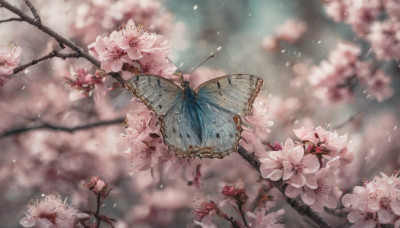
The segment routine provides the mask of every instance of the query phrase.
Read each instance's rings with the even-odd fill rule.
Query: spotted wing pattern
[[[241,74],[233,74],[220,77],[206,82],[200,85],[195,91],[198,95],[197,99],[201,100],[222,108],[236,114],[243,116],[247,116],[251,114],[252,106],[254,101],[261,89],[263,85],[263,80],[258,77],[253,75]]]
[[[139,75],[129,79],[126,84],[126,85],[141,101],[145,103],[148,108],[155,112],[157,116],[163,115],[176,104],[182,101],[183,97],[183,92],[181,88],[171,81],[156,75]]]

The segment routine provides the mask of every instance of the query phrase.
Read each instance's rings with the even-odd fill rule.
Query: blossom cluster
[[[380,225],[389,224],[394,224],[394,227],[400,227],[400,181],[399,174],[398,172],[391,176],[381,173],[381,176],[376,176],[371,180],[365,182],[364,186],[355,186],[352,193],[346,194],[342,197],[342,204],[349,213],[347,216],[349,222],[354,223],[353,227],[370,227],[372,228]]]
[[[90,96],[95,87],[96,84],[102,84],[104,81],[104,76],[103,74],[102,76],[100,71],[96,71],[95,75],[90,74],[86,68],[80,68],[76,70],[75,69],[71,67],[70,70],[70,74],[64,77],[66,81],[67,87],[71,88],[70,99],[73,100],[79,99],[81,98]]]
[[[400,3],[396,0],[387,0],[383,1],[379,0],[362,1],[356,0],[326,0],[326,14],[336,21],[342,21],[352,26],[353,30],[357,35],[370,42],[373,51],[379,60],[387,60],[394,59],[399,60],[400,54],[400,38],[399,34],[400,22]],[[381,16],[385,14],[385,18]]]
[[[4,44],[0,46],[0,86],[3,86],[6,82],[6,80],[10,78],[9,77],[14,71],[12,70],[17,67],[19,63],[22,50],[20,47],[13,45],[6,45]]]
[[[20,220],[20,224],[24,227],[50,227],[69,228],[74,227],[74,223],[77,216],[78,212],[74,207],[67,204],[66,199],[62,201],[60,195],[45,195],[41,200],[37,200],[28,205],[28,209],[25,213],[26,217]]]
[[[288,20],[283,24],[276,29],[275,35],[271,36],[266,36],[263,40],[262,45],[266,51],[278,51],[281,47],[280,43],[285,42],[289,43],[293,43],[297,41],[307,30],[307,26],[305,22],[300,20],[296,20],[290,19],[292,20]]]
[[[350,101],[353,97],[353,91],[356,83],[360,84],[366,87],[367,93],[373,98],[379,101],[389,98],[393,94],[393,90],[390,86],[391,78],[384,74],[383,70],[374,70],[373,67],[372,62],[360,61],[361,49],[358,45],[343,41],[338,43],[337,47],[329,55],[328,59],[320,62],[319,66],[315,66],[311,68],[311,72],[308,78],[309,83],[313,86],[317,97],[332,103],[343,101]]]
[[[165,77],[171,77],[177,68],[167,60],[168,52],[168,43],[162,36],[154,33],[150,33],[144,30],[142,26],[136,26],[133,20],[129,20],[119,31],[114,31],[107,37],[98,36],[95,42],[89,45],[91,52],[101,63],[101,68],[108,73],[113,72],[121,72],[123,78],[127,79],[132,76],[142,73],[153,74],[159,75]]]
[[[212,221],[212,217],[218,217],[227,220],[231,222],[232,227],[240,227],[263,228],[280,228],[285,226],[280,223],[285,210],[281,209],[276,212],[270,212],[265,203],[265,201],[257,202],[258,206],[253,209],[249,209],[248,205],[248,197],[245,189],[240,185],[244,185],[239,181],[239,186],[233,185],[225,185],[221,193],[226,198],[218,203],[211,200],[203,202],[194,211],[195,223],[203,227],[216,227]],[[242,218],[242,222],[238,220],[233,219],[233,217],[223,212],[222,207],[228,203],[235,208],[237,212],[239,212]],[[257,197],[255,200],[259,200]]]
[[[285,141],[283,145],[278,144],[272,147],[274,150],[263,154],[259,159],[261,163],[260,171],[263,177],[275,181],[282,181],[288,184],[285,193],[289,198],[295,198],[300,194],[303,201],[313,209],[318,212],[323,211],[323,207],[335,208],[337,204],[337,198],[335,184],[332,174],[341,164],[347,164],[351,162],[353,158],[353,154],[347,150],[347,135],[340,136],[335,132],[331,132],[321,127],[314,128],[302,128],[294,130],[295,135],[301,140],[299,142],[295,142],[290,138]]]

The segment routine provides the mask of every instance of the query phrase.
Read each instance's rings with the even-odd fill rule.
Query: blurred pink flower
[[[246,211],[246,215],[248,219],[249,227],[252,228],[282,228],[286,226],[283,224],[279,224],[279,222],[281,222],[283,214],[284,214],[284,209],[281,209],[276,212],[270,212],[268,213],[264,210],[260,210],[256,212]]]
[[[311,154],[304,156],[304,150],[301,145],[297,145],[288,151],[287,158],[283,162],[284,169],[283,172],[283,179],[290,185],[297,188],[304,186],[306,182],[305,174],[316,173],[320,167],[320,164],[316,156]]]
[[[79,68],[76,72],[71,66],[70,71],[70,75],[64,77],[66,80],[67,85],[73,90],[70,95],[70,99],[72,100],[76,100],[80,98],[87,97],[89,96],[95,87],[95,84],[102,84],[103,82],[103,78],[99,76],[95,76],[93,75],[88,73],[88,70],[84,68]]]
[[[118,46],[115,40],[119,33],[115,31],[110,34],[110,37],[102,37],[98,36],[94,45],[95,51],[98,55],[98,59],[101,63],[101,68],[107,72],[116,72],[121,71],[124,63],[131,63],[132,61],[126,53],[122,48]]]
[[[365,84],[366,82],[368,94],[375,98],[376,100],[381,101],[382,101],[392,96],[394,92],[392,88],[390,86],[391,81],[391,77],[384,74],[384,72],[380,70],[378,70],[370,77],[365,79]]]
[[[9,79],[9,76],[14,73],[13,69],[17,67],[19,63],[22,50],[20,47],[12,45],[1,45],[0,48],[0,86],[2,86],[6,83],[6,79]]]
[[[71,206],[66,203],[66,200],[62,201],[59,195],[46,195],[40,202],[37,200],[28,205],[28,209],[25,213],[26,217],[20,220],[20,224],[24,227],[49,228],[69,228],[73,227],[75,218],[77,214],[77,210]]]
[[[285,22],[285,23],[279,26],[276,30],[276,37],[278,40],[282,40],[288,42],[288,43],[292,43],[296,41],[305,33],[307,29],[307,25],[304,21],[291,19],[286,21]]]
[[[376,55],[377,59],[388,61],[394,58],[395,59],[399,60],[400,56],[400,38],[399,34],[400,26],[400,21],[394,20],[386,20],[382,22],[378,21],[374,23],[371,27],[371,32],[367,35],[367,39],[371,44],[372,49]]]
[[[201,203],[200,207],[194,210],[195,221],[200,221],[205,222],[204,220],[211,222],[211,217],[214,215],[216,215],[216,209],[217,205],[212,201],[208,202],[205,202]]]
[[[275,52],[279,50],[280,48],[279,40],[275,37],[271,36],[265,36],[262,41],[262,47],[267,51]]]

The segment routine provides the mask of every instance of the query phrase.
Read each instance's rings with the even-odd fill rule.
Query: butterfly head
[[[190,84],[189,81],[183,81],[182,80],[181,85],[184,89],[189,87]]]

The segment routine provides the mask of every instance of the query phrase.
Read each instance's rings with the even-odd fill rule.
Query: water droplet
[[[14,159],[11,161],[14,163],[16,163],[16,160]]]
[[[161,183],[158,187],[159,189],[163,189],[164,187],[163,183],[162,185]]]
[[[290,63],[288,62],[287,61],[285,65],[287,66],[286,67],[290,66]]]
[[[217,31],[216,35],[219,35],[220,33],[220,31]]]
[[[43,197],[47,196],[46,195],[42,193],[41,196]]]
[[[133,176],[134,173],[132,172],[128,172],[128,173],[129,176]]]
[[[295,125],[299,124],[299,122],[300,122],[297,118],[294,122]]]
[[[182,67],[184,64],[182,61],[179,66]]]
[[[114,203],[113,207],[114,209],[117,205],[118,204]]]
[[[397,125],[392,128],[395,130],[397,130]]]
[[[220,46],[215,50],[219,51],[223,48]]]
[[[323,42],[320,40],[316,43],[321,44]]]
[[[388,142],[391,142],[391,136],[388,137]]]
[[[194,5],[193,8],[193,10],[197,10],[198,9],[198,5]]]
[[[281,53],[285,53],[286,51],[287,50],[283,49],[282,48]]]
[[[248,16],[251,16],[253,14],[249,13]]]
[[[20,89],[23,90],[27,87],[25,86],[24,86]]]
[[[27,69],[25,70],[24,71],[25,74],[29,73],[29,69]]]

